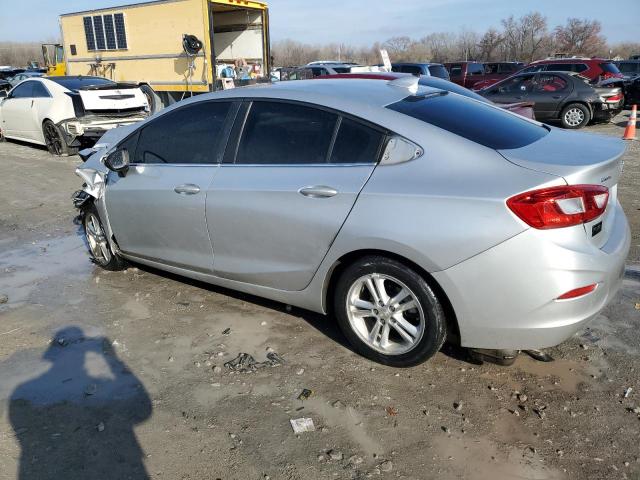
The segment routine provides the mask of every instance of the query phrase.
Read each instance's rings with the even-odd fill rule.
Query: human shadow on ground
[[[124,479],[141,480],[150,478],[143,463],[144,453],[134,433],[134,427],[149,418],[152,412],[151,401],[143,385],[119,358],[106,337],[86,337],[79,327],[68,327],[58,331],[42,358],[52,365],[43,374],[16,387],[11,396],[9,406],[9,418],[21,450],[17,478],[21,480],[76,479]]]

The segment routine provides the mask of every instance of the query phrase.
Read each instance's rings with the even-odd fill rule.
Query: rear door
[[[540,120],[552,118],[557,118],[561,106],[566,98],[572,91],[572,84],[562,77],[551,73],[539,73],[536,77],[532,88],[528,96],[527,100],[534,102],[534,110],[536,118]]]
[[[246,106],[248,114],[239,113],[225,159],[208,192],[206,214],[215,252],[214,273],[218,276],[247,283],[285,290],[302,290],[308,285],[347,217],[357,197],[376,165],[385,135],[382,131],[331,111],[304,104],[271,100],[256,100]],[[231,148],[235,136],[237,148]]]
[[[189,104],[156,117],[124,144],[130,151],[132,166],[123,178],[111,172],[108,179],[105,197],[111,225],[119,246],[124,253],[175,266],[210,273],[213,266],[213,253],[205,218],[205,200],[207,190],[218,169],[235,105],[230,102],[209,101]]]

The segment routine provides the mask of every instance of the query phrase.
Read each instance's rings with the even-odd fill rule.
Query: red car
[[[600,81],[612,78],[618,78],[623,79],[623,75],[612,61],[601,58],[563,58],[561,59],[546,59],[530,63],[527,67],[520,71],[522,73],[544,71],[567,72],[576,72],[592,81]]]
[[[476,84],[481,83],[489,85],[506,78],[522,69],[526,64],[519,62],[488,62],[466,61],[458,61],[460,62],[444,63],[445,67],[449,73],[450,79],[452,82],[470,89],[476,89]]]
[[[424,76],[420,76],[419,84],[428,87],[437,88],[455,93],[487,103],[494,103],[479,95],[465,88],[444,79],[433,76]],[[338,78],[349,79],[362,79],[391,80],[412,75],[407,73],[391,72],[366,72],[362,73],[353,73],[319,76],[314,79],[334,79]],[[527,118],[535,120],[533,109],[534,103],[525,101],[524,102],[496,104],[499,107]]]

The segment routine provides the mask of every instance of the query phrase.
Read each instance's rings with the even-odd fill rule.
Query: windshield
[[[610,62],[604,62],[606,63],[601,63],[600,66],[601,67],[603,71],[614,74],[618,74],[621,72],[620,71],[616,65]]]
[[[117,84],[110,80],[100,77],[57,77],[46,77],[50,80],[57,83],[71,91],[77,91],[84,88],[92,86],[111,85],[116,86]]]
[[[411,96],[388,106],[389,109],[409,116],[430,124],[472,141],[493,149],[512,149],[524,147],[542,138],[548,133],[548,129],[498,108],[457,95],[444,94],[435,96]]]
[[[449,75],[444,66],[440,65],[432,65],[428,67],[430,75],[432,76],[447,79],[449,78]]]

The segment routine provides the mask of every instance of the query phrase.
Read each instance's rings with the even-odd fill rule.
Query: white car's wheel
[[[47,148],[51,154],[58,156],[69,156],[77,153],[78,149],[74,147],[70,147],[67,143],[66,136],[60,127],[55,124],[50,120],[45,120],[43,123],[43,134]]]

